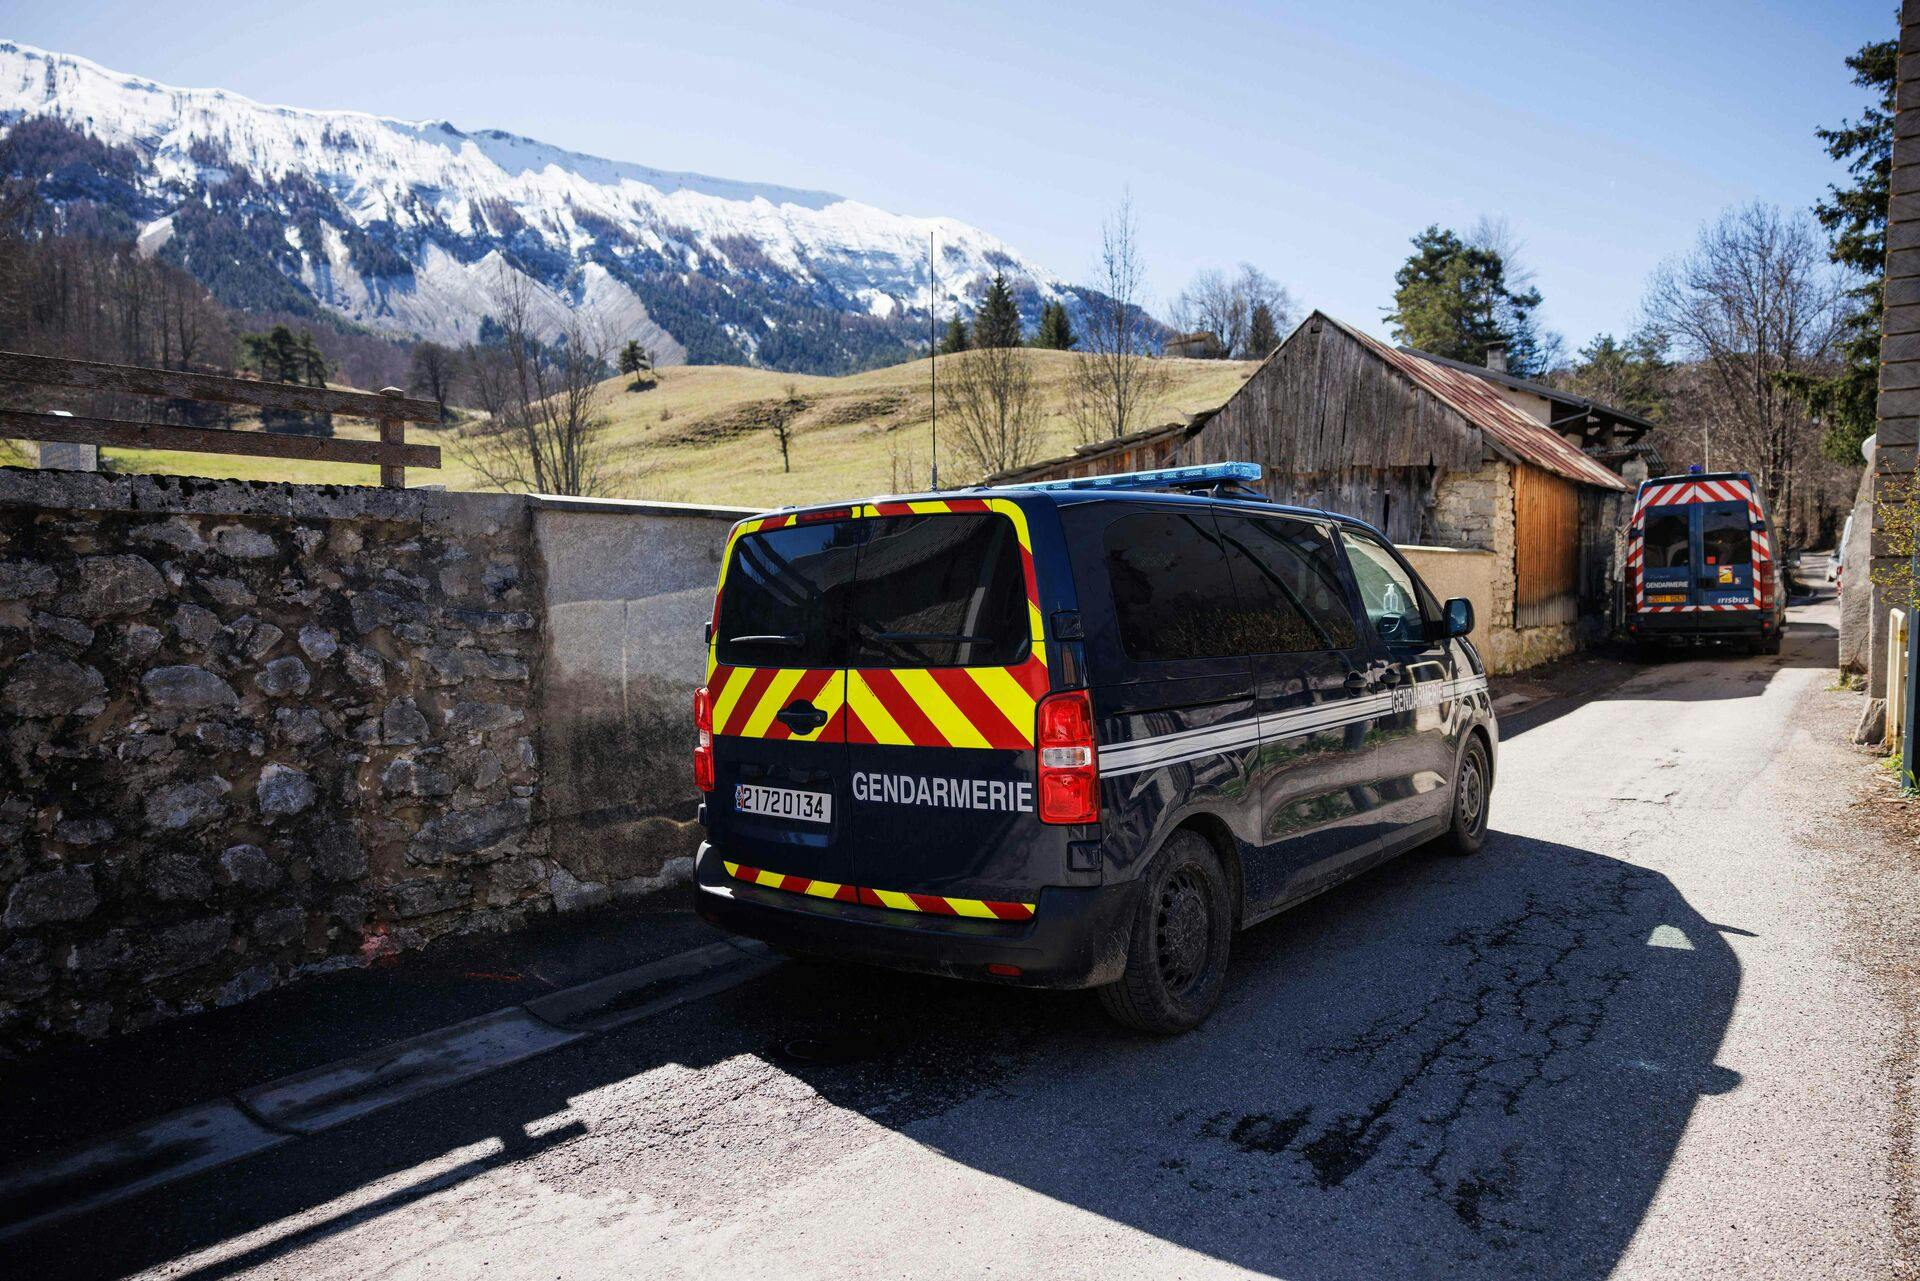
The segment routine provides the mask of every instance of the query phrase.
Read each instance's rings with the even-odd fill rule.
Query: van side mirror
[[[1471,633],[1475,624],[1475,616],[1472,601],[1467,598],[1451,598],[1445,602],[1441,629],[1445,638],[1463,637]]]

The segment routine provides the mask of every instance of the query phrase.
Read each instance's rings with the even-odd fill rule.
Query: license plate
[[[1683,594],[1652,594],[1647,597],[1649,603],[1660,604],[1681,604],[1686,603],[1687,597]]]
[[[827,823],[831,821],[831,794],[783,788],[738,784],[735,790],[735,805],[738,812],[792,819],[808,822]]]

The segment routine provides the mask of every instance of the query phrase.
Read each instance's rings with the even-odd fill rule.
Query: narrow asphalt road
[[[1161,1042],[1118,1033],[1084,995],[1028,993],[795,963],[723,995],[20,1242],[29,1275],[212,1277],[1191,1277],[1889,1277],[1913,1265],[1901,1252],[1902,1026],[1870,964],[1849,947],[1848,869],[1866,839],[1845,817],[1864,764],[1844,743],[1859,698],[1831,690],[1831,605],[1800,610],[1784,656],[1665,661],[1594,701],[1553,704],[1511,719],[1495,796],[1494,837],[1474,860],[1411,856],[1240,937],[1224,1006],[1200,1033]]]

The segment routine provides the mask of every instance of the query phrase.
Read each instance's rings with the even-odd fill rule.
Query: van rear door
[[[1024,510],[1010,499],[954,499],[867,505],[856,580],[848,599],[847,753],[851,793],[850,818],[858,832],[851,873],[870,901],[900,909],[951,915],[1022,919],[1038,896],[1029,845],[1035,813],[1035,707],[1050,687],[1030,536]]]
[[[843,663],[846,602],[856,568],[862,522],[849,510],[800,521],[782,514],[741,523],[731,538],[717,595],[707,682],[713,716],[715,785],[707,805],[710,837],[735,878],[845,901],[852,901],[846,746],[846,674]]]
[[[1750,509],[1744,500],[1710,500],[1697,496],[1701,487],[1695,485],[1682,502],[1649,507],[1643,515],[1643,602],[1648,608],[1749,606],[1755,601],[1752,522]]]
[[[1643,514],[1642,605],[1655,608],[1694,605],[1694,538],[1691,504],[1651,506]]]
[[[1750,605],[1756,600],[1753,584],[1752,521],[1745,501],[1715,501],[1692,504],[1695,553],[1694,604],[1709,606]]]

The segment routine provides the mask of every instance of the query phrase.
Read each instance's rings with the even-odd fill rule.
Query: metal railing
[[[405,442],[405,423],[439,422],[441,414],[435,402],[406,397],[398,387],[374,393],[250,380],[228,376],[130,366],[0,351],[0,382],[100,393],[129,394],[291,412],[338,414],[377,422],[380,439],[372,441],[154,423],[88,416],[0,409],[0,437],[38,441],[361,464],[379,467],[382,486],[404,488],[406,467],[440,468],[439,447]]]

